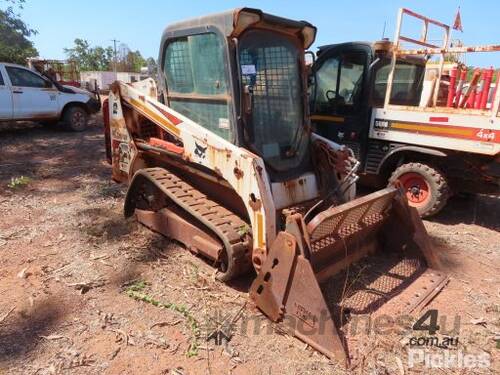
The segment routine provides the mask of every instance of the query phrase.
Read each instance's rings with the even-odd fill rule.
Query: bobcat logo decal
[[[205,159],[206,155],[207,146],[203,147],[196,142],[195,143],[195,147],[196,147],[194,152],[196,156],[200,158],[201,159]]]

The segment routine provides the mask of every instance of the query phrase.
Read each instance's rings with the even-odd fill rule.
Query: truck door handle
[[[21,94],[24,92],[21,90],[22,91],[18,90],[13,90],[13,93],[16,94]]]

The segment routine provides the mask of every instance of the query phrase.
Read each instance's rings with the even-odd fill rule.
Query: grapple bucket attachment
[[[342,320],[341,311],[348,311],[352,314],[370,314],[388,307],[392,313],[409,313],[425,306],[446,284],[448,278],[441,270],[440,261],[433,249],[424,226],[416,210],[408,206],[404,193],[398,187],[389,187],[382,190],[339,206],[330,208],[318,214],[306,224],[299,213],[288,217],[286,230],[279,233],[251,287],[250,294],[258,307],[273,321],[282,321],[290,327],[296,336],[330,358],[335,358],[349,365],[350,361],[345,341],[338,328]],[[348,270],[365,261],[368,263],[358,280],[353,283],[348,282]],[[322,290],[329,289],[324,296]]]

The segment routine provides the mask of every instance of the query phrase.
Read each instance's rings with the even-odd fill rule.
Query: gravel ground
[[[0,305],[0,373],[21,374],[328,374],[344,373],[343,367],[319,354],[265,319],[248,301],[248,288],[252,278],[245,278],[232,285],[225,285],[215,281],[213,269],[204,261],[192,255],[176,243],[151,232],[134,222],[123,218],[122,209],[125,187],[110,181],[110,168],[105,161],[101,119],[95,116],[89,130],[82,133],[70,133],[33,124],[0,125]],[[454,352],[488,354],[491,365],[483,369],[425,369],[422,364],[409,368],[406,340],[414,333],[373,332],[361,338],[346,334],[348,342],[362,342],[361,363],[349,373],[392,374],[437,373],[499,373],[498,341],[500,333],[499,311],[500,203],[498,198],[481,196],[467,199],[454,199],[443,213],[424,223],[451,277],[449,285],[429,304],[428,309],[438,309],[440,317],[446,316],[450,327],[456,315],[460,318],[459,343]],[[206,337],[225,318],[236,323],[229,333],[229,341],[216,342]],[[260,322],[260,335],[243,325],[249,319]]]

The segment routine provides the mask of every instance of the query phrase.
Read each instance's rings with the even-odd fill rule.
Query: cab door
[[[19,120],[24,119],[56,118],[58,115],[58,91],[49,80],[27,69],[13,66],[5,66],[6,70],[11,83],[11,89],[13,105],[13,119]]]
[[[359,160],[363,162],[363,156],[368,137],[370,111],[369,111],[367,95],[368,91],[367,83],[369,66],[368,62],[371,57],[371,50],[360,47],[346,48],[332,48],[321,53],[314,65],[312,71],[314,79],[311,102],[311,118],[315,131],[319,134],[338,143],[351,147]]]
[[[12,96],[10,88],[6,85],[3,76],[5,74],[2,70],[2,68],[0,65],[0,120],[7,120],[12,119]]]

